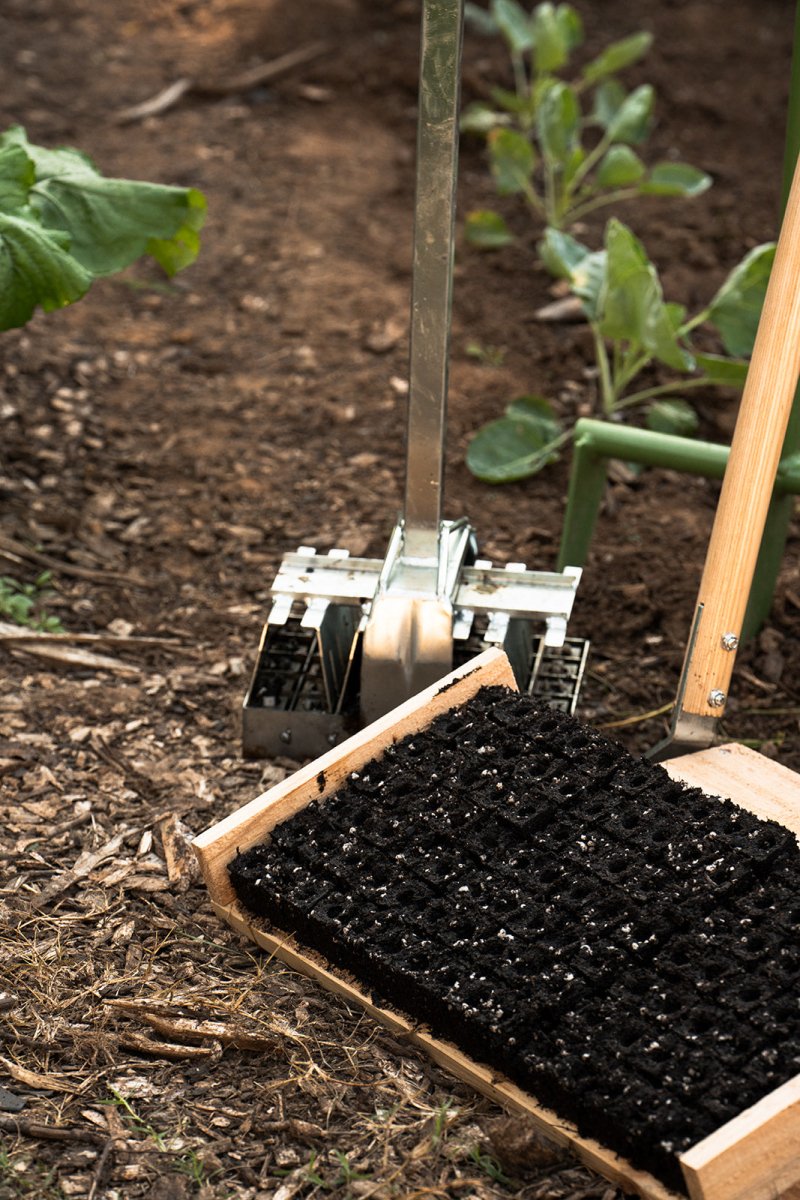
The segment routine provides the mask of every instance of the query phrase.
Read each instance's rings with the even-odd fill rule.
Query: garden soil
[[[207,192],[210,212],[199,263],[170,283],[145,264],[97,285],[80,304],[4,336],[0,378],[0,572],[26,584],[52,566],[50,610],[76,636],[69,664],[60,648],[1,640],[0,722],[2,977],[0,985],[0,1196],[235,1197],[450,1195],[614,1198],[615,1189],[540,1144],[532,1134],[338,1001],[243,946],[211,916],[185,840],[283,775],[288,762],[244,763],[239,752],[239,707],[256,648],[270,581],[282,553],[304,543],[381,556],[401,501],[419,12],[416,2],[172,0],[5,0],[0,17],[0,128],[18,121],[36,143],[79,145],[108,173],[196,186]],[[589,52],[639,27],[654,31],[655,48],[629,82],[653,81],[660,94],[652,154],[688,160],[713,174],[715,187],[693,203],[651,199],[619,208],[660,267],[668,297],[698,309],[745,251],[775,235],[793,15],[785,0],[607,3],[583,6]],[[566,419],[596,411],[589,335],[580,325],[544,325],[533,316],[554,294],[534,255],[539,231],[510,200],[496,202],[479,144],[462,146],[459,211],[496,205],[519,235],[518,245],[488,257],[457,245],[445,515],[474,519],[484,557],[552,569],[562,525],[568,461],[512,488],[490,489],[470,478],[463,461],[470,434],[518,394],[546,394]],[[637,476],[615,467],[574,613],[573,632],[594,641],[579,717],[599,727],[633,719],[616,733],[635,752],[657,741],[674,693],[718,486],[659,470]],[[795,524],[767,627],[740,655],[724,732],[800,768],[800,591]],[[464,98],[479,99],[504,75],[503,57],[490,42],[470,36],[465,47]],[[256,64],[319,41],[323,54],[274,81],[242,89],[236,78]],[[727,441],[735,419],[734,396],[712,391],[698,398],[704,437]],[[119,125],[115,116],[184,77],[194,86],[164,114]],[[600,217],[581,236],[599,240]]]

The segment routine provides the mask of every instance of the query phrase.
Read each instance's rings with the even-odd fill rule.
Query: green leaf
[[[523,53],[533,47],[533,41],[530,17],[516,0],[492,0],[490,10],[496,24],[512,51],[516,53]]]
[[[557,81],[543,95],[537,115],[537,130],[542,152],[547,159],[562,164],[569,160],[578,142],[580,123],[580,107],[574,90],[567,84]]]
[[[671,196],[694,197],[700,195],[712,186],[713,179],[703,171],[688,164],[663,162],[651,168],[640,188],[642,194]]]
[[[535,163],[535,154],[532,144],[523,134],[511,129],[495,129],[488,134],[488,142],[491,171],[498,191],[502,196],[527,191]]]
[[[582,40],[582,24],[577,14],[570,6],[565,4],[557,6],[548,2],[537,5],[531,20],[531,28],[533,40],[533,57],[536,70],[541,73],[549,73],[557,71],[567,63],[572,49]]]
[[[42,224],[50,229],[61,230],[70,236],[70,251],[83,267],[98,276],[112,274],[148,252],[171,274],[195,260],[199,247],[199,232],[205,220],[207,202],[198,190],[103,177],[84,154],[69,148],[50,150],[29,144],[23,130],[9,131],[15,143],[22,146],[34,163],[36,178],[30,197],[31,205]]]
[[[589,321],[595,324],[600,319],[602,294],[605,286],[608,266],[608,257],[605,250],[589,253],[574,270],[571,279],[571,289],[583,302],[584,310]]]
[[[678,334],[683,324],[687,314],[687,310],[685,306],[674,302],[666,302],[665,307],[672,329]]]
[[[574,270],[590,253],[589,249],[570,235],[551,227],[547,227],[543,240],[538,244],[537,251],[540,259],[550,273],[559,278],[571,279]]]
[[[527,422],[537,430],[544,443],[551,441],[557,437],[562,431],[562,427],[550,403],[546,398],[536,395],[526,395],[517,398],[506,407],[506,416],[513,420],[522,420]]]
[[[64,307],[83,296],[92,282],[92,276],[68,252],[69,238],[61,232],[43,229],[33,213],[28,210],[19,210],[13,214],[0,212],[0,330],[22,326],[28,321],[37,305],[48,311]]]
[[[748,356],[752,351],[753,345],[775,251],[775,244],[769,243],[754,248],[732,271],[716,294],[709,307],[709,319],[719,332],[727,353],[736,356]]]
[[[164,238],[152,237],[146,242],[146,252],[157,261],[167,275],[171,277],[195,262],[200,250],[200,239],[198,231],[205,221],[206,203],[204,196],[195,189],[190,189],[188,195],[189,212],[185,221],[178,227],[173,236]]]
[[[548,270],[557,277],[569,279],[571,289],[582,301],[588,319],[595,322],[598,318],[598,306],[605,278],[607,256],[605,251],[591,252],[569,235],[549,227],[537,249],[541,260]]]
[[[649,133],[651,127],[655,95],[652,86],[646,84],[637,88],[624,99],[619,108],[609,122],[607,129],[607,134],[611,141],[632,144],[637,144],[645,140]]]
[[[486,104],[476,102],[469,105],[463,112],[460,119],[460,131],[466,133],[485,134],[496,127],[509,124],[509,117],[503,113],[499,113]]]
[[[694,409],[688,402],[681,398],[666,398],[653,403],[650,407],[645,418],[645,423],[648,428],[655,431],[686,437],[694,436],[699,426],[699,419]]]
[[[531,98],[509,90],[498,87],[492,87],[489,94],[494,103],[508,112],[517,115],[523,115],[529,112],[531,107]]]
[[[497,23],[489,12],[468,0],[465,6],[465,20],[470,25],[479,33],[485,35],[493,35],[499,32]]]
[[[482,249],[497,249],[511,244],[515,239],[503,218],[498,214],[489,210],[476,210],[467,215],[465,223],[465,239],[469,244]]]
[[[640,346],[662,362],[680,371],[692,370],[693,360],[679,345],[669,312],[664,302],[659,278],[642,245],[629,229],[615,218],[608,222],[605,241],[607,257],[605,278],[599,301],[600,332],[610,339]]]
[[[557,6],[556,17],[562,32],[562,36],[570,51],[582,44],[584,37],[584,31],[583,22],[579,14],[568,4],[562,3]]]
[[[0,211],[9,212],[23,208],[27,203],[30,189],[35,179],[34,164],[21,145],[9,144],[0,147]]]
[[[646,169],[642,161],[627,145],[617,145],[611,147],[601,161],[594,180],[599,186],[612,188],[621,187],[637,183],[644,175]]]
[[[616,80],[611,79],[603,82],[595,90],[593,109],[589,120],[606,130],[619,111],[626,98],[627,93],[623,86]]]
[[[471,472],[484,482],[497,484],[511,482],[532,476],[559,457],[557,450],[552,443],[545,440],[536,424],[525,417],[514,418],[507,416],[486,424],[473,438],[467,451],[466,462]]]
[[[640,32],[629,36],[610,45],[583,70],[583,80],[590,85],[617,73],[636,62],[648,52],[653,42],[652,34],[645,32]]]
[[[563,180],[565,185],[570,185],[573,181],[578,169],[583,163],[586,157],[586,153],[580,144],[576,144],[567,160],[563,163]]]
[[[747,360],[709,354],[695,354],[697,369],[702,372],[710,384],[740,388],[744,386],[749,364]]]

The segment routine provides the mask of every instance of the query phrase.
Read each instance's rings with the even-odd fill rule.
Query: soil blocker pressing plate
[[[194,842],[215,908],[230,923],[287,962],[355,1001],[502,1105],[532,1114],[546,1133],[625,1189],[653,1199],[686,1193],[696,1200],[759,1200],[783,1195],[800,1177],[800,783],[793,773],[740,747],[720,747],[661,767],[633,757],[599,734],[517,692],[504,654],[490,650],[222,821]]]

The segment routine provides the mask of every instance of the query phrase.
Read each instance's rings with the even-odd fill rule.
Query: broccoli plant
[[[30,143],[23,128],[15,126],[0,136],[0,330],[23,326],[38,305],[47,312],[72,303],[84,295],[97,277],[113,274],[148,253],[171,275],[193,262],[199,250],[199,232],[205,220],[206,203],[202,193],[194,189],[103,177],[86,155],[72,148],[46,149]]]
[[[625,410],[639,410],[650,429],[688,436],[696,431],[699,420],[684,394],[714,385],[743,386],[774,254],[774,243],[757,246],[734,268],[705,309],[690,317],[682,305],[665,302],[658,274],[640,241],[617,219],[608,221],[603,250],[593,252],[566,233],[549,228],[538,250],[550,272],[566,280],[573,294],[579,297],[594,339],[599,414],[617,420]],[[467,464],[474,475],[489,483],[511,482],[531,476],[558,458],[560,449],[572,438],[573,427],[562,425],[546,398],[526,395],[509,405],[504,416],[485,425],[474,437],[468,449]],[[700,353],[691,346],[691,335],[703,324],[716,329],[725,354]],[[670,381],[636,385],[638,377],[657,363],[671,370]]]
[[[644,84],[628,93],[616,76],[647,53],[653,36],[641,31],[611,44],[567,82],[558,73],[569,71],[573,52],[582,43],[583,31],[579,15],[569,4],[540,3],[530,14],[515,0],[492,0],[488,10],[467,4],[468,18],[483,32],[501,35],[509,51],[515,89],[492,88],[492,104],[475,103],[464,109],[461,130],[486,137],[490,167],[499,195],[520,195],[536,216],[555,229],[568,228],[594,210],[633,197],[650,195],[694,197],[711,186],[710,176],[695,167],[679,162],[660,162],[648,167],[632,147],[645,143],[652,127],[655,95],[652,85]],[[514,240],[505,220],[496,212],[484,210],[468,214],[465,230],[468,241],[483,248],[495,248]]]

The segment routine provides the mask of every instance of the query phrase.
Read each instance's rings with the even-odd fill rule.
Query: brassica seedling
[[[626,410],[640,410],[649,429],[691,437],[698,427],[697,414],[684,396],[697,388],[743,385],[774,254],[774,243],[757,246],[734,268],[706,308],[690,318],[682,305],[665,302],[659,276],[640,241],[616,218],[607,223],[603,250],[594,252],[564,232],[549,228],[538,250],[550,272],[567,281],[573,294],[579,297],[595,343],[599,414],[612,420]],[[560,449],[571,439],[573,430],[558,419],[550,403],[543,397],[525,396],[508,405],[504,416],[481,428],[468,448],[467,463],[474,475],[489,483],[510,482],[530,477],[558,458]],[[691,346],[691,335],[703,323],[717,330],[725,354],[700,353]],[[638,376],[658,362],[672,372],[671,380],[643,387],[635,385]]]
[[[23,128],[17,126],[0,135],[0,331],[25,325],[38,305],[47,312],[72,303],[84,295],[96,278],[115,273],[147,253],[171,276],[194,261],[199,249],[199,232],[206,216],[206,200],[197,189],[104,177],[85,154],[73,148],[46,149],[30,143]]]
[[[559,74],[569,71],[572,55],[584,38],[580,15],[568,4],[540,3],[530,14],[515,0],[491,0],[488,11],[468,3],[467,16],[480,31],[500,35],[509,49],[515,89],[492,88],[492,104],[475,103],[464,109],[461,130],[485,137],[494,184],[501,195],[520,195],[534,214],[554,229],[568,228],[592,211],[630,198],[649,195],[695,197],[712,185],[707,173],[682,162],[660,162],[648,167],[633,148],[645,143],[652,128],[655,97],[653,86],[644,83],[628,93],[616,76],[644,56],[653,42],[650,33],[638,32],[611,44],[567,82]],[[505,220],[491,209],[469,213],[465,229],[467,240],[481,248],[496,248],[514,240]]]

